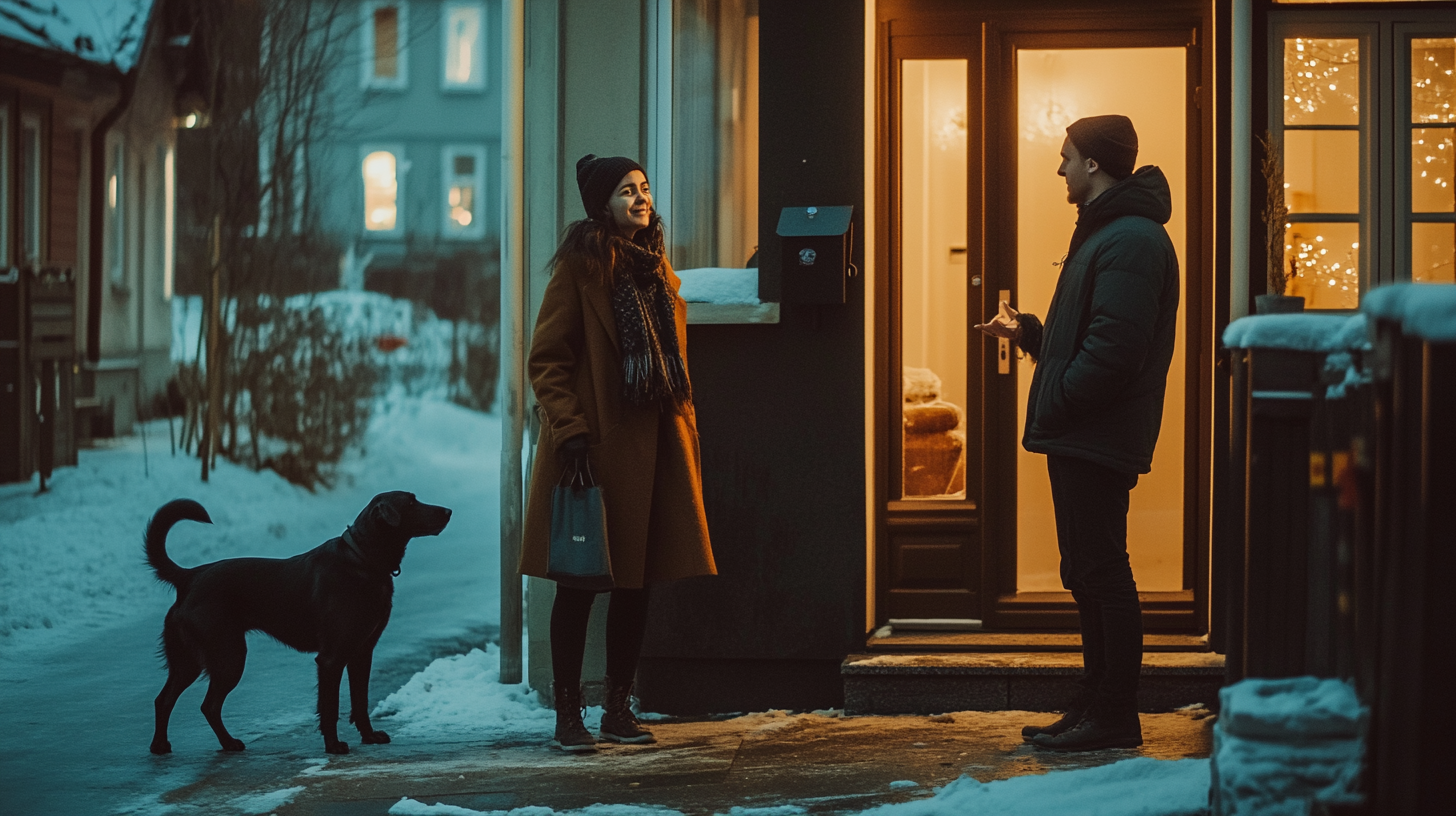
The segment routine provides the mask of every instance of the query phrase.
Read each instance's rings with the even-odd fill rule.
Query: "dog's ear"
[[[375,508],[378,518],[390,527],[398,527],[401,522],[401,517],[398,509],[390,502],[380,502]]]

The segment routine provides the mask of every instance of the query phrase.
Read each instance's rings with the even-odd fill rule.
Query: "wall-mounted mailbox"
[[[782,209],[776,232],[781,237],[782,301],[790,303],[819,304],[843,304],[846,298],[846,279],[850,273],[850,254],[852,243],[852,220],[853,206],[812,206],[808,207],[787,207]]]

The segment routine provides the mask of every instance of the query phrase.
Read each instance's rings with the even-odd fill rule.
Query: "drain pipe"
[[[523,604],[522,581],[518,568],[524,517],[523,458],[525,410],[525,337],[527,310],[525,287],[525,228],[520,193],[524,188],[524,145],[525,0],[507,0],[505,7],[506,54],[502,154],[502,250],[500,309],[502,399],[502,443],[500,465],[500,657],[499,677],[501,684],[519,684],[523,678]]]

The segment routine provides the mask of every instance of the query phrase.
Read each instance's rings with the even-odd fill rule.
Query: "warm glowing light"
[[[396,156],[389,151],[375,151],[367,155],[363,163],[366,229],[373,231],[386,231],[395,229],[397,224],[397,201],[398,189]]]
[[[481,66],[476,53],[480,42],[481,16],[479,7],[462,6],[449,8],[447,25],[448,37],[446,60],[446,79],[448,84],[467,85],[479,83]]]

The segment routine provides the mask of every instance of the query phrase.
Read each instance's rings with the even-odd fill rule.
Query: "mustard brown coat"
[[[520,570],[525,575],[547,577],[552,491],[565,472],[557,454],[558,445],[583,433],[588,434],[590,467],[603,491],[607,520],[607,536],[616,587],[635,588],[686,577],[716,574],[702,498],[699,440],[694,412],[689,402],[680,413],[656,405],[634,406],[623,399],[623,369],[609,285],[589,270],[583,259],[568,257],[558,263],[545,290],[528,359],[528,372],[537,400],[541,426],[529,486]],[[664,260],[664,271],[676,299],[676,327],[686,368],[686,303],[676,295],[681,281]]]

